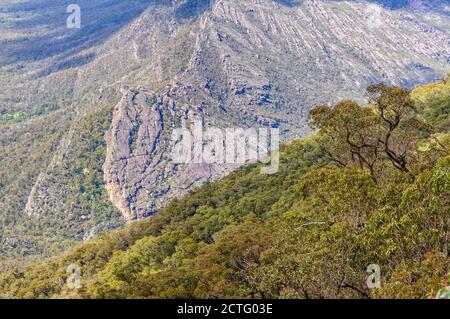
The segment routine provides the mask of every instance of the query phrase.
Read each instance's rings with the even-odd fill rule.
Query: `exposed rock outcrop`
[[[105,186],[111,200],[121,211],[126,221],[142,218],[152,214],[162,207],[172,198],[182,196],[189,189],[206,181],[217,179],[234,167],[230,165],[220,166],[213,164],[199,164],[194,163],[178,164],[172,162],[173,147],[175,143],[171,138],[173,129],[178,128],[186,128],[190,130],[192,125],[199,121],[204,121],[204,116],[202,108],[178,103],[175,99],[175,90],[170,90],[164,95],[158,95],[141,88],[136,91],[126,90],[122,99],[115,108],[111,127],[105,136],[107,144],[107,154],[104,166]]]

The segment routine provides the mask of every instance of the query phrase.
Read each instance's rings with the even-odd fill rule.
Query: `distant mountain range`
[[[120,0],[78,1],[81,11],[81,29],[66,29],[66,0],[7,0],[0,4],[0,174],[0,254],[21,256],[50,254],[96,236],[104,230],[119,227],[127,221],[155,214],[172,199],[207,181],[219,178],[234,168],[199,164],[178,165],[170,161],[172,129],[179,127],[189,128],[194,120],[221,127],[279,127],[285,139],[308,135],[307,114],[313,105],[349,98],[362,101],[365,87],[369,84],[382,81],[407,87],[441,78],[450,68],[450,11],[447,1],[428,1],[214,0]]]

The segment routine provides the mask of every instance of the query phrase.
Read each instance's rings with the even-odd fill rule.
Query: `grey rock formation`
[[[204,115],[201,106],[189,105],[180,105],[176,100],[176,90],[171,90],[166,94],[161,96],[141,88],[137,91],[126,90],[122,99],[115,108],[111,128],[106,134],[107,148],[106,160],[104,166],[105,186],[111,201],[120,209],[126,221],[142,218],[158,211],[172,198],[182,196],[188,190],[207,181],[219,178],[236,165],[221,166],[214,164],[201,164],[192,162],[183,164],[173,163],[172,158],[173,147],[175,143],[171,138],[174,128],[184,128],[192,131],[192,125],[197,122],[204,122]],[[187,90],[182,90],[184,97]]]

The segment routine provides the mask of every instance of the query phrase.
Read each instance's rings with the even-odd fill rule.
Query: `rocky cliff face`
[[[188,88],[175,84],[165,95],[159,95],[148,91],[142,88],[136,91],[132,91],[127,88],[123,89],[124,96],[115,108],[111,126],[105,137],[107,142],[107,152],[104,167],[105,186],[111,201],[122,213],[126,221],[142,218],[155,213],[167,203],[170,199],[181,196],[189,189],[204,182],[220,178],[234,166],[224,166],[192,163],[181,164],[172,162],[172,154],[175,143],[172,138],[172,131],[177,128],[185,128],[192,132],[194,123],[205,123],[204,105],[181,104],[175,100],[182,91],[180,98],[187,95]]]
[[[180,78],[192,88],[170,98],[170,93],[160,97],[141,91],[136,93],[126,92],[116,109],[112,126],[108,136],[108,154],[105,166],[105,179],[111,200],[120,208],[126,219],[138,218],[154,213],[176,194],[180,195],[190,186],[222,176],[229,168],[190,167],[189,179],[179,184],[180,174],[176,165],[170,163],[170,131],[176,127],[177,120],[197,108],[204,120],[225,125],[281,127],[287,135],[300,135],[306,132],[306,113],[313,104],[323,102],[326,97],[333,96],[340,98],[358,97],[367,84],[382,80],[403,85],[409,85],[420,79],[426,81],[445,69],[449,37],[445,33],[421,23],[406,12],[394,12],[378,7],[372,12],[360,2],[303,1],[302,5],[268,1],[240,1],[222,0],[212,3],[211,8],[200,15],[190,34],[193,43]],[[188,98],[197,102],[180,107],[176,99]],[[370,14],[375,15],[370,22],[366,21]]]
[[[0,207],[4,214],[2,247],[9,247],[17,233],[10,220],[22,222],[21,236],[27,233],[27,223],[32,223],[41,235],[51,238],[55,228],[64,235],[70,218],[71,239],[80,240],[102,225],[107,229],[112,218],[106,211],[115,211],[102,202],[94,207],[91,197],[104,198],[94,191],[103,187],[95,178],[91,188],[81,184],[80,190],[72,188],[75,180],[89,180],[92,169],[101,173],[106,195],[127,221],[155,213],[174,197],[180,196],[192,187],[224,175],[235,167],[193,164],[177,165],[170,160],[172,129],[182,127],[190,128],[194,119],[219,127],[279,127],[285,139],[308,134],[307,113],[313,105],[346,98],[362,100],[366,84],[382,81],[408,86],[437,79],[449,70],[450,40],[448,13],[443,0],[425,8],[407,6],[378,6],[380,1],[270,0],[181,0],[176,1],[137,1],[135,10],[123,8],[124,1],[111,1],[111,10],[121,18],[117,29],[103,26],[115,16],[104,15],[103,19],[89,19],[96,9],[81,0],[85,27],[77,31],[58,31],[58,38],[67,38],[72,45],[70,49],[50,36],[53,25],[35,29],[31,19],[28,27],[48,35],[38,34],[37,38],[59,46],[56,52],[22,50],[21,25],[16,26],[13,14],[28,14],[37,9],[7,4],[0,5],[6,32],[0,31],[0,63],[1,103],[6,106],[3,115],[19,114],[19,123],[5,123],[0,128],[2,154],[9,153],[42,127],[49,128],[51,147],[44,149],[37,142],[28,148],[43,156],[38,166],[32,164],[35,157],[25,156],[20,159],[24,172],[19,178],[6,169],[2,171],[1,197],[12,199]],[[106,110],[107,128],[98,131],[101,140],[92,147],[84,148],[89,137],[80,133],[87,128],[76,124],[88,119],[93,126],[99,109]],[[81,154],[93,155],[75,167],[71,165]],[[104,33],[91,33],[102,24]],[[0,159],[2,166],[11,163],[6,157]],[[20,112],[29,114],[21,123]],[[27,111],[34,105],[37,111]],[[91,218],[98,211],[99,216]]]

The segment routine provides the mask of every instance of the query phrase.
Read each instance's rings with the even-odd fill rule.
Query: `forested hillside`
[[[216,180],[231,172],[234,167],[216,167],[212,165],[176,165],[170,158],[172,132],[175,127],[190,129],[192,121],[203,121],[206,127],[279,128],[284,141],[302,137],[310,133],[307,123],[308,113],[313,106],[349,98],[364,104],[364,89],[371,83],[383,82],[407,87],[435,81],[450,69],[450,25],[448,1],[444,0],[107,0],[77,0],[81,15],[81,29],[67,28],[69,2],[65,0],[0,0],[0,259],[35,258],[54,256],[102,233],[118,228],[130,220],[138,220],[161,212],[173,198],[182,196],[202,183]],[[431,110],[429,121],[438,120]],[[146,154],[136,160],[132,154]],[[439,130],[446,130],[445,120]]]
[[[373,84],[366,89],[369,105],[363,107],[352,101],[342,101],[333,107],[319,106],[310,111],[311,124],[318,132],[308,138],[292,141],[282,147],[280,172],[274,175],[261,175],[257,164],[244,167],[217,182],[208,183],[181,199],[175,200],[161,213],[77,247],[69,253],[23,268],[17,267],[0,275],[0,296],[23,298],[176,298],[412,298],[435,297],[439,290],[447,285],[449,270],[450,177],[449,134],[450,83],[448,79],[419,87],[410,92],[406,89]],[[381,288],[370,290],[366,284],[368,265],[377,264],[381,269]],[[69,274],[67,268],[72,264],[81,268],[81,289],[72,289],[66,283]]]

